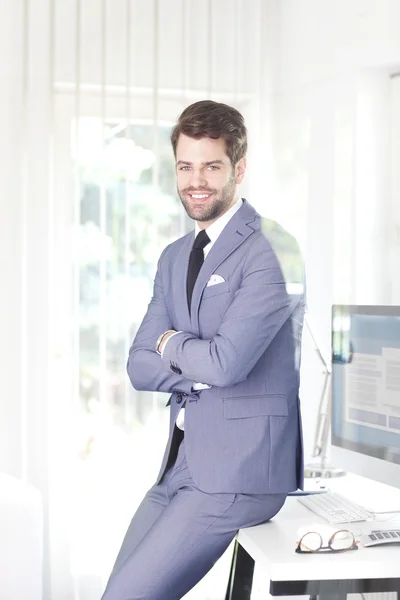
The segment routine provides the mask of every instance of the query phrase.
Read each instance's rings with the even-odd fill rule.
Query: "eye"
[[[209,165],[207,168],[212,171],[219,170],[219,167],[215,165]]]
[[[186,165],[182,165],[184,166],[179,167],[179,170],[183,171],[187,171],[190,170],[190,167]]]

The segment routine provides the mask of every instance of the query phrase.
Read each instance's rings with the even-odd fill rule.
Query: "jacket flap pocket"
[[[224,282],[208,286],[206,286],[204,290],[202,295],[202,299],[215,296],[230,291],[229,281]]]
[[[288,411],[287,398],[283,395],[266,395],[264,396],[252,396],[237,398],[225,398],[223,401],[223,409],[224,417],[228,419],[234,419],[261,416],[267,416],[271,415],[276,416],[288,416]]]

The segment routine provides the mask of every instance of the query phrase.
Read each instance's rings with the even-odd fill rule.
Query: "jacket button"
[[[181,369],[175,363],[171,362],[170,363],[170,367],[173,372],[177,374],[181,375],[182,373]]]
[[[181,404],[183,399],[183,397],[181,393],[178,393],[177,398],[176,400],[177,404]]]

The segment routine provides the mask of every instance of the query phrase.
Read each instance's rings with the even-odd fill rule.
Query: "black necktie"
[[[189,259],[187,282],[187,296],[189,311],[190,312],[193,289],[201,267],[204,261],[204,253],[203,249],[210,241],[210,240],[205,230],[201,230],[196,237],[192,249]]]

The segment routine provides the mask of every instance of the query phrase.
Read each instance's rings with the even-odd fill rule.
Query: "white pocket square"
[[[222,276],[215,274],[213,274],[210,278],[208,282],[206,287],[212,286],[218,284],[225,282],[224,278]]]

